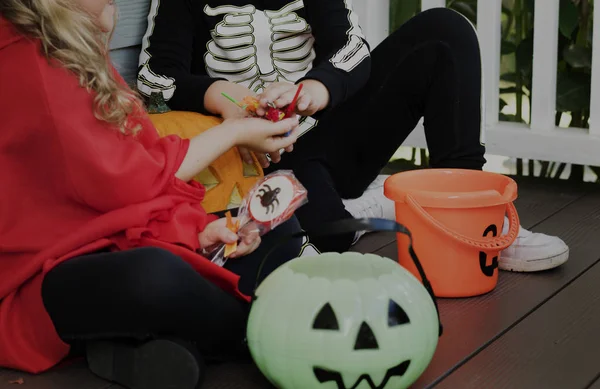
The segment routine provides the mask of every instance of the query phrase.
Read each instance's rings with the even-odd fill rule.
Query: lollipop
[[[290,218],[298,208],[307,202],[307,191],[290,170],[282,170],[267,175],[252,188],[243,200],[238,213],[238,221],[234,224],[228,214],[228,228],[242,237],[257,233],[262,236]],[[231,244],[218,247],[204,254],[214,263],[220,266],[224,265],[228,257],[237,250],[237,244]]]
[[[306,191],[296,178],[288,172],[276,172],[263,178],[248,194],[248,211],[250,219],[260,226],[261,230],[270,230],[274,225],[278,225],[290,218],[298,207],[306,198]]]

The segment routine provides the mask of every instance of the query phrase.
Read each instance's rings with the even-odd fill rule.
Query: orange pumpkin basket
[[[202,204],[205,210],[210,213],[222,211],[240,206],[243,198],[264,175],[263,170],[255,156],[252,154],[254,164],[250,165],[244,163],[237,147],[233,147],[211,163],[209,167],[197,175],[194,180],[204,185],[206,189],[206,194]],[[149,116],[160,136],[177,135],[183,138],[189,139],[205,131],[222,123],[222,118],[185,111],[171,111],[164,113],[151,113]]]
[[[436,297],[469,297],[489,292],[496,287],[498,276],[498,258],[500,251],[510,246],[518,236],[519,218],[513,203],[517,196],[517,185],[513,179],[503,175],[489,172],[457,169],[426,169],[399,173],[387,178],[384,188],[386,197],[395,201],[396,218],[398,223],[405,225],[413,234],[414,247],[431,281]],[[407,253],[408,238],[399,234],[397,240],[399,263],[418,277],[418,272]],[[507,235],[501,235],[505,214],[509,218],[510,227]]]

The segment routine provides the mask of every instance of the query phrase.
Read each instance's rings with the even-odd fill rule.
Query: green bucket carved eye
[[[321,309],[317,315],[313,323],[313,329],[326,330],[339,330],[339,326],[337,318],[335,313],[333,309],[329,303],[326,303]]]
[[[394,301],[390,299],[388,306],[388,326],[393,327],[410,323],[410,319],[402,307]]]

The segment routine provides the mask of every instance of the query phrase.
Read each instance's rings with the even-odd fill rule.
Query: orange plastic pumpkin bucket
[[[515,181],[504,175],[489,172],[458,169],[425,169],[399,173],[387,178],[384,188],[385,195],[395,202],[397,222],[404,225],[412,232],[415,249],[427,274],[437,297],[469,297],[486,293],[496,288],[498,276],[498,254],[513,243],[517,236],[520,223],[513,202],[517,196],[517,185]],[[418,272],[408,255],[408,239],[398,234],[399,263],[418,277]],[[508,216],[510,226],[508,234],[501,235],[504,215]]]

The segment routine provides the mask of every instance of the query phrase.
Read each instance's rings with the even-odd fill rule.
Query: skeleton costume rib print
[[[314,40],[307,22],[294,12],[303,6],[302,1],[296,1],[278,11],[259,11],[252,4],[242,8],[232,7],[211,8],[206,6],[204,10],[206,14],[211,16],[224,15],[223,21],[217,24],[212,34],[213,39],[208,43],[208,50],[205,59],[208,74],[215,78],[225,78],[243,85],[256,92],[262,91],[268,83],[276,81],[288,81],[293,82],[304,76],[311,67],[315,57]]]
[[[330,91],[330,106],[334,106],[357,89],[369,75],[369,66],[360,66],[370,59],[369,48],[352,7],[351,0],[267,0],[257,1],[239,0],[217,1],[177,0],[152,0],[148,21],[148,28],[143,40],[139,64],[138,88],[143,95],[149,96],[153,93],[162,93],[168,105],[173,109],[207,113],[203,105],[204,93],[213,82],[220,79],[241,84],[258,93],[271,83],[281,81],[296,83],[307,78],[320,80]],[[309,117],[301,121],[301,134],[316,126],[317,119]]]

